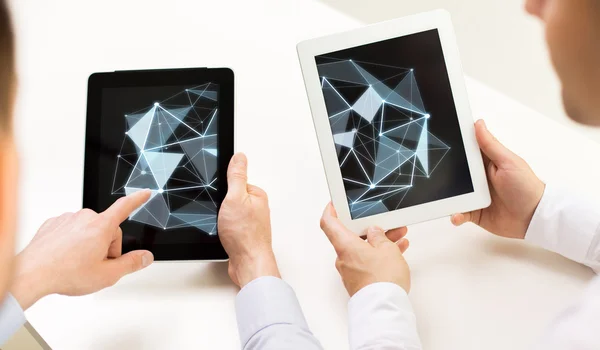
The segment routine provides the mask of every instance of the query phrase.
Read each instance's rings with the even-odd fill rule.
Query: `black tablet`
[[[227,256],[218,238],[217,215],[223,199],[227,191],[226,170],[234,148],[234,73],[228,68],[195,68],[189,69],[139,71],[123,71],[92,74],[89,79],[86,134],[83,206],[99,212],[103,211],[121,197],[146,188],[152,191],[151,199],[134,213],[121,226],[123,233],[123,253],[138,249],[146,249],[153,252],[156,260],[225,260]]]

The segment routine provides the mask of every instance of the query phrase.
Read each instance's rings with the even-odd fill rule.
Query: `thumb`
[[[489,131],[484,121],[482,120],[478,120],[475,125],[475,129],[477,141],[482,151],[490,160],[492,162],[497,165],[501,163],[511,159],[512,152],[499,142]]]
[[[126,275],[136,272],[144,268],[149,266],[154,261],[154,257],[152,253],[148,251],[142,250],[136,250],[123,255],[115,259],[108,261],[109,267],[112,271],[113,277],[117,281]]]
[[[478,225],[479,225],[482,212],[482,210],[477,210],[475,211],[455,214],[451,216],[451,220],[452,224],[456,226],[460,226],[468,222],[472,222]]]
[[[228,191],[231,195],[240,197],[245,194],[247,194],[247,160],[246,156],[242,153],[236,153],[231,160],[227,171]]]
[[[384,230],[378,227],[370,227],[367,232],[367,240],[373,247],[377,247],[387,242],[391,242],[387,237]]]

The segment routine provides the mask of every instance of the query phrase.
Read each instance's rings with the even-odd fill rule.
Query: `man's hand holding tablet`
[[[259,187],[249,184],[247,174],[248,160],[244,154],[238,153],[232,157],[227,171],[228,191],[220,210],[218,220],[221,242],[229,257],[229,267],[228,272],[233,282],[241,288],[253,280],[266,275],[281,278],[272,247],[270,212],[267,193]]]
[[[67,213],[46,221],[28,246],[17,258],[17,272],[11,292],[24,310],[43,297],[52,294],[78,296],[92,293],[113,285],[124,276],[149,266],[154,260],[151,252],[143,250],[132,251],[124,255],[121,254],[122,231],[119,225],[124,221],[138,208],[150,199],[150,191],[144,190],[119,199],[103,213],[97,213],[86,208],[75,213]]]
[[[405,237],[408,228],[402,227],[386,232],[382,229],[377,227],[370,227],[366,232],[366,242],[344,226],[338,218],[333,205],[329,202],[322,216],[320,226],[334,247],[338,256],[335,265],[343,280],[346,289],[351,297],[365,287],[371,284],[381,282],[393,283],[401,287],[407,294],[410,290],[410,269],[402,254],[409,248],[409,242]]]
[[[479,120],[475,126],[477,139],[483,154],[491,190],[492,205],[483,209],[453,215],[451,219],[453,224],[458,226],[468,222],[472,222],[486,230],[499,236],[509,238],[524,239],[532,218],[545,190],[545,184],[536,175],[528,164],[520,157],[507,148],[494,137],[487,128],[483,120]]]

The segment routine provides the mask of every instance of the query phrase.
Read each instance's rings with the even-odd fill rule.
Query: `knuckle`
[[[230,264],[228,267],[228,274],[233,281],[236,277],[236,269]]]
[[[337,248],[338,256],[342,261],[348,258],[349,258],[349,253],[348,249],[342,248]]]
[[[320,227],[323,231],[324,230],[327,228],[327,221],[323,216],[320,220]]]
[[[99,225],[103,226],[109,224],[110,220],[109,219],[106,215],[99,215],[95,218],[94,222]]]
[[[229,193],[225,196],[225,197],[222,204],[222,207],[228,208],[237,206],[237,202],[238,202],[233,194]]]
[[[384,247],[390,247],[395,246],[395,242],[391,241],[388,237],[385,236],[380,239],[380,245]]]
[[[339,273],[342,269],[344,264],[342,260],[338,258],[335,262],[335,266]]]
[[[89,215],[91,210],[86,208],[82,209],[76,214],[83,215]]]
[[[268,199],[268,196],[265,190],[257,186],[254,186],[254,190],[255,190],[257,196],[264,197],[266,199]]]
[[[384,249],[386,253],[395,254],[399,253],[401,254],[400,250],[399,250],[397,245],[393,242],[389,241],[389,243],[386,242],[386,243],[382,245],[382,249]]]
[[[115,285],[120,281],[121,278],[122,277],[116,274],[109,278],[107,282],[109,288]]]
[[[129,272],[133,272],[137,270],[138,264],[138,260],[139,260],[136,256],[132,255],[128,255],[124,257],[125,259],[125,265],[126,265]]]
[[[46,227],[52,224],[52,223],[58,218],[55,217],[45,220],[41,227]]]
[[[80,217],[86,218],[95,216],[97,213],[91,209],[85,208],[81,210],[76,214],[76,215]],[[68,217],[68,214],[64,214],[62,215],[67,215]]]

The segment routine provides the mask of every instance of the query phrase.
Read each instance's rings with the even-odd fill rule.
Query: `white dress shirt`
[[[236,307],[242,348],[246,350],[273,349],[285,349],[310,350],[322,348],[310,331],[303,316],[297,300],[291,288],[282,280],[271,277],[262,277],[244,287],[238,296]],[[548,185],[527,231],[525,240],[588,266],[600,273],[600,205],[574,196],[570,192]],[[350,348],[354,350],[419,350],[421,346],[416,326],[416,319],[407,295],[403,289],[396,285],[388,283],[375,283],[362,289],[350,299],[348,307]],[[557,318],[542,337],[539,349],[552,350],[600,350],[600,279],[596,278],[581,299]]]
[[[572,260],[579,262],[592,268],[596,273],[600,273],[600,203],[575,197],[567,191],[547,185],[545,193],[532,220],[525,239],[533,243],[560,254]],[[539,349],[552,350],[595,350],[600,348],[600,277],[595,277],[579,300],[561,314],[548,328],[541,338]]]

